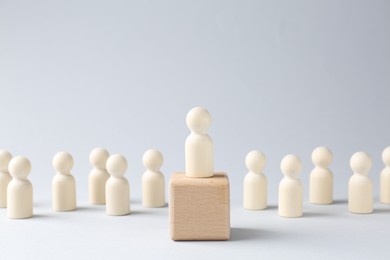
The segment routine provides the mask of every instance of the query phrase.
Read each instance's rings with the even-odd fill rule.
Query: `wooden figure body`
[[[128,180],[124,176],[127,169],[127,161],[125,157],[119,154],[114,154],[108,158],[106,167],[110,175],[109,179],[107,180],[105,188],[106,192],[106,212],[108,215],[117,216],[126,215],[130,213],[130,190]]]
[[[281,181],[279,185],[279,197],[278,212],[279,216],[286,217],[298,217],[302,216],[303,212],[303,186],[299,178],[300,173],[302,169],[302,164],[300,160],[297,156],[291,154],[284,157],[281,163],[281,169],[284,175],[284,177]]]
[[[74,178],[70,172],[73,166],[73,160],[72,156],[68,153],[64,152],[59,152],[54,156],[53,161],[53,168],[57,171],[52,181],[52,205],[54,211],[70,211],[75,210],[77,206],[76,197],[76,183]]]
[[[165,198],[165,180],[164,176],[161,172],[160,169],[163,163],[163,157],[161,153],[156,150],[152,149],[145,152],[143,156],[143,164],[147,169],[142,177],[142,203],[144,207],[149,207],[153,208],[160,207],[164,207],[166,203]]]
[[[333,201],[333,174],[328,168],[333,159],[333,155],[329,149],[325,147],[317,147],[312,154],[312,161],[315,166],[315,168],[311,171],[310,176],[309,201],[314,204],[331,204]]]
[[[365,214],[373,212],[373,185],[371,180],[368,175],[368,173],[372,166],[372,162],[371,158],[367,153],[363,152],[356,152],[351,158],[350,162],[350,166],[354,174],[350,177],[348,187],[348,207],[350,212],[353,213]]]
[[[7,206],[7,188],[9,183],[12,179],[8,169],[9,163],[12,158],[12,156],[9,152],[4,150],[0,150],[0,208],[6,208]]]
[[[106,168],[106,163],[109,156],[108,151],[102,148],[95,148],[90,154],[89,158],[90,162],[93,167],[89,175],[89,203],[97,205],[103,205],[106,203],[105,188],[107,180],[110,176]]]
[[[244,179],[244,184],[243,205],[245,209],[254,210],[259,210],[267,208],[267,178],[263,173],[263,169],[265,165],[266,161],[264,154],[258,151],[250,151],[246,157],[246,165],[249,171],[246,175]]]
[[[9,183],[7,189],[7,214],[8,218],[18,219],[29,218],[33,216],[33,188],[31,182],[27,178],[31,170],[31,166],[30,161],[26,158],[21,156],[17,156],[12,159],[9,164],[9,171],[13,179]]]
[[[383,203],[390,204],[390,147],[389,145],[382,153],[382,160],[385,165],[385,167],[382,171],[380,175],[380,201]]]
[[[191,177],[195,177],[199,178],[204,177],[209,177],[213,176],[214,172],[213,157],[213,143],[211,137],[206,133],[211,123],[211,117],[208,111],[204,108],[197,107],[190,110],[187,115],[186,120],[188,128],[191,130],[191,134],[187,138],[185,144],[185,172],[186,176]]]

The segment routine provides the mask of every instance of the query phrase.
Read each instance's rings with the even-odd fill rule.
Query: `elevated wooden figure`
[[[174,240],[228,240],[230,236],[230,200],[229,181],[226,173],[214,173],[213,162],[213,143],[207,132],[211,122],[211,118],[209,113],[205,108],[195,107],[188,112],[186,119],[187,126],[191,130],[191,134],[187,138],[185,144],[185,173],[176,173],[171,176],[170,182],[169,210],[171,238]]]

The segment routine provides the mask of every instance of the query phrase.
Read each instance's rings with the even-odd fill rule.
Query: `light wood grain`
[[[170,193],[169,204],[170,224],[171,238],[174,240],[228,240],[230,236],[230,200],[229,181],[226,173],[216,173],[213,177],[205,178],[194,178],[186,177],[184,173],[176,173],[171,176],[170,183]]]

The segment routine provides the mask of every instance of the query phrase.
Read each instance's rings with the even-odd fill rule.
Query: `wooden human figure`
[[[58,152],[54,157],[52,163],[56,173],[52,181],[52,205],[54,211],[71,211],[77,209],[76,194],[76,184],[75,179],[70,172],[73,166],[73,158],[69,153],[65,152]]]
[[[302,169],[302,165],[301,160],[296,156],[291,154],[284,157],[281,163],[281,170],[284,176],[279,185],[279,195],[278,212],[279,216],[286,217],[298,217],[302,216],[303,212],[303,186],[299,178]]]
[[[9,164],[9,171],[13,179],[9,183],[7,189],[7,214],[8,218],[17,219],[29,218],[33,216],[33,188],[31,182],[27,178],[31,170],[31,165],[30,161],[26,158],[21,156],[17,156],[12,159]]]
[[[386,148],[385,148],[382,153],[382,160],[385,165],[385,166],[381,173],[380,178],[380,201],[383,203],[390,204],[390,146]]]
[[[208,128],[210,127],[211,121],[211,117],[208,111],[204,108],[199,107],[195,107],[189,111],[186,118],[186,122],[188,127],[191,131],[190,135],[187,138],[185,144],[185,173],[187,177],[194,177],[198,178],[207,177],[211,177],[214,175],[213,154],[213,143],[211,137],[207,133]]]
[[[90,152],[89,158],[90,162],[93,167],[89,175],[89,201],[91,204],[102,205],[106,204],[105,188],[106,182],[110,176],[106,168],[106,163],[109,155],[108,151],[102,148],[96,148]]]
[[[309,201],[314,204],[331,204],[333,201],[333,176],[332,172],[328,168],[332,161],[333,157],[332,152],[328,148],[324,147],[317,147],[312,153],[312,161],[315,166],[315,168],[311,171],[310,176]]]
[[[244,179],[244,184],[243,205],[245,209],[254,210],[259,210],[267,208],[267,179],[263,172],[264,167],[266,163],[266,158],[264,154],[259,151],[254,150],[248,153],[245,161],[247,167],[249,171],[246,175]]]
[[[110,176],[106,183],[106,214],[115,216],[126,215],[130,213],[130,190],[128,180],[124,176],[128,166],[127,161],[125,157],[119,154],[114,154],[109,157],[107,161],[106,166]]]
[[[143,164],[147,169],[144,173],[142,177],[142,202],[144,207],[149,207],[153,208],[160,207],[164,207],[166,203],[165,198],[165,181],[164,176],[161,172],[160,169],[163,163],[163,156],[159,151],[154,149],[150,149],[144,153],[143,158]]]
[[[348,193],[348,207],[350,212],[364,214],[373,212],[373,185],[371,180],[368,174],[372,166],[372,162],[371,158],[367,153],[363,152],[357,152],[350,158],[350,166],[354,174],[349,178]]]
[[[6,208],[7,206],[7,187],[12,178],[10,174],[8,169],[9,163],[12,158],[12,156],[9,152],[4,150],[0,150],[0,208]]]

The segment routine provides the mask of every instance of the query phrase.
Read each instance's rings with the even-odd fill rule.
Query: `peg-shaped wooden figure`
[[[211,138],[207,132],[210,126],[211,122],[211,117],[209,112],[204,108],[199,107],[195,107],[189,111],[186,118],[186,122],[188,127],[191,131],[190,135],[187,138],[185,144],[185,173],[187,177],[194,177],[199,178],[206,177],[210,177],[214,175],[213,154],[213,143]]]
[[[76,197],[76,183],[75,179],[70,172],[73,167],[73,157],[69,153],[65,152],[58,152],[53,158],[52,163],[56,173],[52,181],[52,205],[54,211],[70,211],[75,210],[77,206]]]
[[[89,175],[89,203],[99,205],[104,205],[106,202],[105,190],[105,186],[107,181],[110,176],[106,168],[106,163],[109,156],[108,151],[102,148],[96,148],[92,150],[89,156],[90,163],[93,167]]]
[[[175,173],[170,177],[169,192],[169,211],[171,238],[174,240],[228,240],[230,236],[230,197],[229,182],[227,174],[222,172],[214,173],[213,164],[213,143],[207,132],[211,122],[211,118],[209,112],[204,108],[197,107],[190,110],[187,115],[186,120],[187,126],[191,130],[191,134],[187,138],[185,144],[185,173]]]
[[[290,154],[284,157],[281,163],[281,170],[284,176],[279,185],[279,195],[278,212],[279,216],[286,217],[298,217],[302,216],[303,212],[303,186],[299,178],[302,168],[302,164],[300,159],[295,155]]]
[[[367,153],[363,152],[357,152],[350,158],[350,166],[354,174],[349,178],[348,193],[348,208],[351,213],[356,213],[365,214],[373,212],[373,185],[371,180],[368,174],[372,166],[372,162],[371,158]]]
[[[6,208],[7,206],[7,187],[12,178],[10,174],[8,169],[9,163],[12,158],[12,156],[9,152],[4,150],[0,150],[0,208]]]
[[[333,176],[332,172],[328,168],[332,161],[333,157],[332,152],[326,147],[317,147],[312,153],[311,159],[315,167],[311,172],[310,175],[309,201],[314,204],[331,204],[333,201]]]
[[[110,176],[106,183],[105,190],[106,188],[106,212],[108,215],[117,216],[126,215],[130,213],[130,190],[128,180],[124,176],[127,169],[128,165],[127,161],[125,157],[119,154],[114,154],[109,157],[106,164],[107,171],[109,172]]]
[[[10,161],[9,166],[9,171],[13,179],[9,183],[7,189],[7,214],[8,218],[17,219],[29,218],[33,216],[33,188],[31,182],[27,178],[31,170],[31,165],[30,161],[26,158],[21,156],[16,156]]]
[[[159,151],[154,149],[150,149],[144,153],[143,158],[143,163],[147,170],[144,173],[142,177],[142,202],[144,207],[152,207],[150,208],[164,207],[166,202],[165,201],[165,181],[164,176],[161,172],[160,169],[163,163],[163,156]]]
[[[249,171],[246,175],[244,179],[244,184],[243,205],[245,209],[254,210],[259,210],[267,208],[267,179],[263,172],[264,167],[266,163],[266,158],[264,154],[259,151],[254,150],[248,153],[245,161],[247,167]]]
[[[390,204],[390,146],[386,148],[385,148],[382,153],[382,160],[385,166],[380,175],[380,201],[383,203]]]

